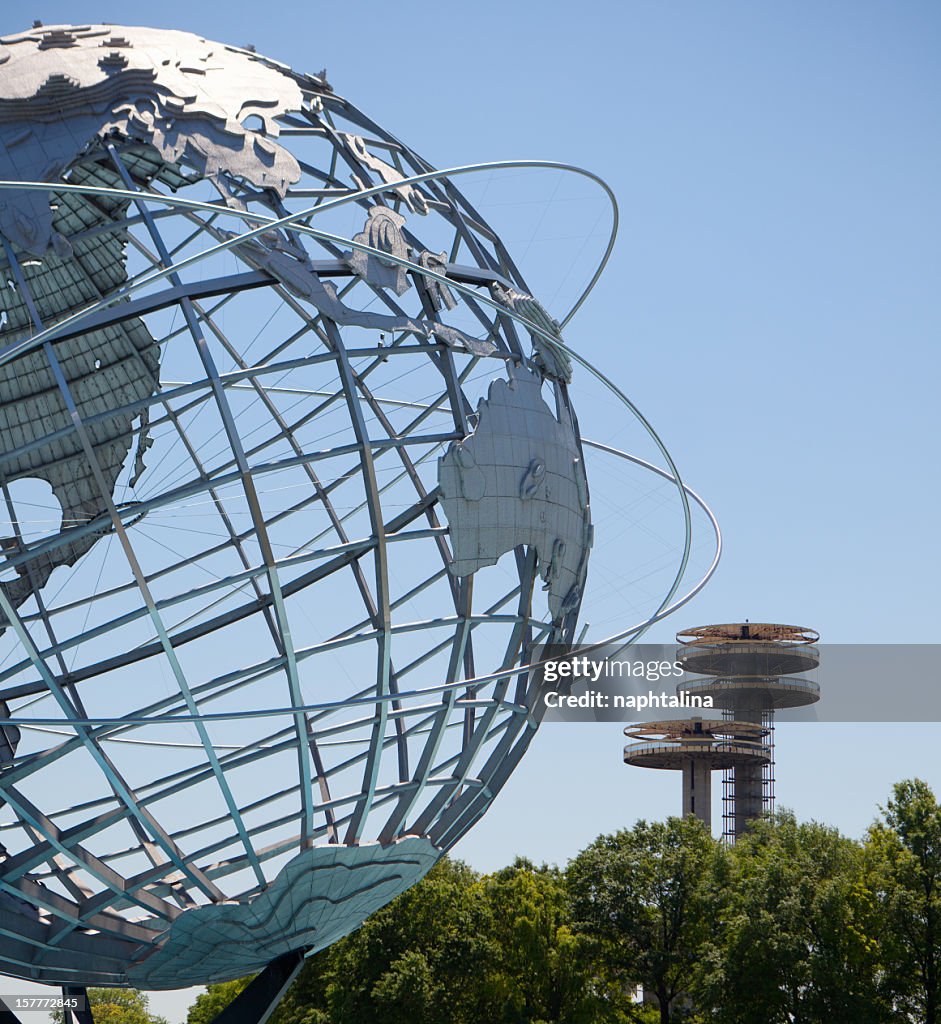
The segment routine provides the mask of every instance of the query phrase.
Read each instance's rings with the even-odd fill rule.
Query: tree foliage
[[[754,824],[728,854],[725,877],[717,903],[718,927],[703,947],[696,987],[698,1002],[712,1009],[712,1019],[723,1024],[751,1024],[758,1019],[770,1024],[823,1021],[833,1024],[874,1024],[889,1019],[878,989],[880,963],[874,898],[863,878],[863,855],[858,845],[818,823],[800,824],[787,813]]]
[[[880,904],[886,967],[885,986],[898,1014],[897,1019],[936,1024],[941,1020],[941,807],[927,783],[916,779],[897,784],[879,822],[871,828],[868,839],[873,869],[874,887]]]
[[[328,1007],[335,1021],[387,1020],[392,1024],[445,1024],[451,1021],[491,1019],[495,994],[491,991],[488,967],[496,958],[489,910],[473,871],[459,862],[444,860],[438,863],[423,881],[369,918],[362,928],[338,945],[331,960],[326,994]]]
[[[149,1011],[149,997],[144,993],[130,989],[89,988],[87,993],[95,1024],[167,1024],[166,1019]],[[62,1024],[65,1015],[60,1011],[54,1011],[51,1015],[55,1024]]]
[[[664,824],[641,821],[632,829],[600,837],[570,863],[568,877],[575,927],[596,940],[600,965],[619,982],[623,992],[639,984],[656,996],[662,1023],[683,1017],[685,1008],[677,1005],[693,983],[698,951],[709,934],[713,912],[714,890],[712,884],[721,852],[703,824],[696,819],[669,818]]]
[[[565,875],[557,869],[545,866],[538,868],[519,858],[512,866],[484,878],[481,883],[492,920],[492,934],[498,955],[498,962],[492,965],[493,987],[501,992],[502,1014],[495,1019],[508,1024],[524,1024],[537,1021],[564,1021],[573,1024],[601,1024],[605,1005],[592,978],[591,944],[572,926]]]
[[[565,871],[522,860],[487,876],[444,857],[424,880],[368,919],[360,929],[307,961],[270,1024],[649,1024],[671,1021],[706,1024],[941,1024],[941,808],[927,784],[913,780],[897,784],[881,818],[860,843],[818,823],[800,823],[788,812],[753,824],[731,849],[715,841],[696,819],[646,823],[598,838],[572,860]],[[213,986],[191,1006],[187,1024],[208,1024],[250,979]],[[99,1024],[154,1024],[131,1006],[123,1016],[102,1016],[95,1006]],[[648,1003],[637,1002],[637,986],[643,987]]]
[[[189,1008],[187,1016],[187,1024],[210,1024],[216,1017],[248,984],[252,980],[252,976],[210,985],[205,993],[198,995],[195,1001]]]

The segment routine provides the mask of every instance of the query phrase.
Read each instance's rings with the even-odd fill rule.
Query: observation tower
[[[727,772],[742,770],[761,772],[771,761],[772,751],[766,740],[768,730],[761,725],[746,721],[706,720],[696,717],[688,720],[674,720],[632,725],[625,728],[625,734],[636,741],[624,747],[624,762],[631,765],[664,770],[678,770],[682,772],[683,816],[694,815],[711,828],[711,772],[718,769]]]
[[[745,739],[748,734],[739,730],[739,723],[762,728],[769,756],[765,759],[753,758],[722,766],[723,774],[723,836],[731,842],[742,833],[750,821],[774,809],[774,717],[776,710],[804,707],[819,701],[819,684],[801,676],[819,665],[818,632],[803,626],[747,622],[743,623],[718,624],[683,630],[676,635],[680,646],[676,659],[685,672],[707,678],[680,684],[677,693],[712,697],[714,708],[721,708],[728,729],[734,723],[733,736]]]

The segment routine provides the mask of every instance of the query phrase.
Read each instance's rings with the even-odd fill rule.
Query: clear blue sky
[[[938,642],[938,480],[941,221],[941,8],[927,2],[659,3],[442,3],[276,4],[7,0],[1,30],[84,20],[177,27],[258,50],[304,71],[327,69],[334,87],[438,166],[524,156],[585,165],[606,179],[618,196],[624,223],[606,277],[566,332],[566,340],[614,377],[661,431],[688,482],[707,497],[720,519],[728,548],[719,572],[705,593],[651,638],[667,641],[678,627],[747,617],[813,625],[830,642]],[[546,728],[490,813],[455,851],[480,869],[496,868],[518,852],[561,863],[600,832],[679,809],[678,779],[621,765],[619,727],[557,725]],[[779,802],[859,835],[898,778],[918,773],[941,791],[940,726],[812,726],[778,731]],[[537,187],[532,233],[519,237],[534,278],[567,282],[573,252],[586,261],[598,248],[597,203],[579,232],[553,234],[555,178]],[[599,535],[605,567],[589,578],[601,588],[588,604],[588,619],[615,614],[617,558],[624,557],[626,590],[643,535],[623,548]],[[609,403],[579,405],[587,435],[631,443]],[[499,226],[501,207],[481,203]]]

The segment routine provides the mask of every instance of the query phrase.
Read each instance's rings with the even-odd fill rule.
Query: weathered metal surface
[[[181,33],[102,26],[38,28],[0,39],[0,178],[43,186],[0,190],[0,509],[0,803],[0,972],[43,982],[172,987],[241,975],[288,951],[327,944],[415,880],[485,812],[533,735],[525,667],[533,643],[572,640],[590,541],[587,487],[554,321],[532,297],[500,241],[449,181],[414,181],[429,165],[325,85],[255,54]],[[437,454],[459,438],[478,458],[486,488],[461,512],[437,491]],[[246,243],[234,237],[307,204],[357,203],[355,238],[310,235],[303,224],[262,225]],[[35,705],[51,728],[14,724]],[[507,368],[474,420],[475,400]],[[53,496],[22,491],[40,480]]]
[[[533,546],[537,550],[538,571],[548,590],[550,607],[556,621],[578,604],[584,582],[592,536],[587,484],[574,426],[564,411],[559,420],[541,397],[542,379],[534,372],[514,368],[508,381],[498,379],[491,384],[487,398],[478,405],[476,427],[472,435],[452,445],[439,463],[439,484],[454,546],[453,574],[468,576],[520,545]]]
[[[286,69],[252,53],[210,42],[183,31],[100,26],[39,27],[0,39],[0,178],[54,182],[95,139],[111,132],[152,145],[168,165],[182,160],[199,175],[213,181],[229,202],[238,203],[231,186],[238,177],[282,195],[301,175],[295,156],[274,141],[279,132],[276,116],[302,106],[301,90]],[[63,236],[53,229],[47,198],[42,192],[7,192],[0,201],[0,230],[17,245],[38,256]],[[258,131],[246,126],[252,118],[260,123]]]
[[[297,949],[319,950],[342,938],[367,916],[422,878],[435,862],[440,852],[426,839],[407,837],[391,845],[323,846],[304,851],[287,864],[264,892],[244,903],[213,905],[195,908],[177,917],[142,960],[128,967],[128,980],[136,987],[147,989],[175,988],[238,978],[256,972],[278,957]]]

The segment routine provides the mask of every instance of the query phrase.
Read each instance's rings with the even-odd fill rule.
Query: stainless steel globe
[[[0,39],[0,231],[3,267],[0,324],[0,549],[0,973],[46,982],[168,988],[240,977],[291,951],[323,948],[414,882],[483,815],[527,747],[538,723],[528,666],[535,644],[572,641],[592,542],[588,487],[560,328],[532,295],[504,245],[455,185],[314,75],[299,74],[258,54],[178,32],[112,26],[40,27]]]

